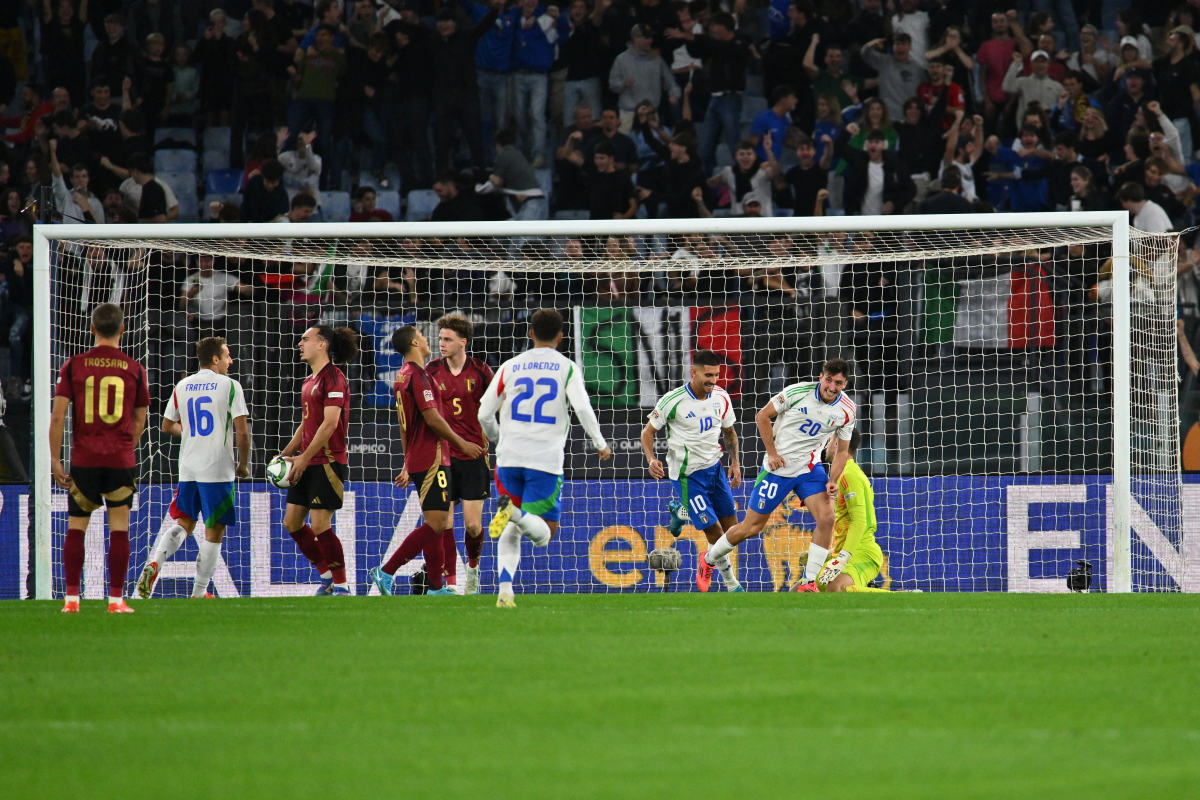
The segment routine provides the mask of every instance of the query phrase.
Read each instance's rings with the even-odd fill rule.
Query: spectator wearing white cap
[[[1036,101],[1046,110],[1054,107],[1063,91],[1063,85],[1049,77],[1048,72],[1050,57],[1045,50],[1035,50],[1030,56],[1032,72],[1029,76],[1022,76],[1023,60],[1019,52],[1013,52],[1012,61],[1004,77],[1002,87],[1005,92],[1014,94],[1018,97],[1017,120],[1023,120],[1026,107],[1031,101]]]

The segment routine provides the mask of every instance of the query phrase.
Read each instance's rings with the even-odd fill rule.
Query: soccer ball
[[[266,476],[269,482],[279,488],[287,488],[291,486],[291,482],[288,479],[288,474],[290,470],[291,464],[278,455],[268,463],[266,469]]]

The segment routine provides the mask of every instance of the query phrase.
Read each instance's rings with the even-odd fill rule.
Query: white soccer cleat
[[[474,595],[479,594],[480,587],[479,566],[474,567],[466,566],[466,579],[464,591],[464,595]]]

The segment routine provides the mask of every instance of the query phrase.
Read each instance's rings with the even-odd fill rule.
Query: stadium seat
[[[154,155],[154,168],[156,173],[171,172],[195,172],[197,163],[196,153],[192,150],[174,149],[157,150]]]
[[[794,216],[794,209],[777,207],[774,210],[774,216],[779,217],[790,217]]]
[[[201,153],[201,164],[202,170],[206,172],[210,170],[219,169],[228,169],[231,164],[231,160],[230,153],[228,149],[215,148],[211,149],[206,147]]]
[[[243,171],[239,169],[214,169],[206,171],[205,178],[206,195],[219,194],[237,194],[240,190]]]
[[[320,204],[323,222],[345,222],[350,218],[351,205],[349,192],[343,191],[322,191]]]
[[[161,142],[169,141],[171,142],[190,143],[194,148],[197,142],[195,130],[189,128],[169,127],[155,129],[154,142],[156,146]]]
[[[155,173],[158,178],[171,187],[179,202],[179,213],[178,222],[199,222],[199,201],[195,175],[191,172],[168,172]]]
[[[395,220],[401,220],[401,197],[399,191],[389,190],[377,190],[376,195],[376,208],[389,212]]]
[[[205,129],[203,136],[203,149],[206,151],[223,151],[227,153],[231,150],[231,129],[226,126],[214,126]]]
[[[428,221],[434,209],[440,202],[434,190],[412,190],[407,195],[405,221]]]
[[[587,220],[590,216],[589,210],[559,210],[554,213],[554,219],[561,220]]]
[[[546,197],[550,199],[553,188],[553,174],[551,168],[548,167],[535,170],[535,175],[539,185]]]
[[[756,96],[745,94],[743,98],[740,122],[744,124],[752,122],[756,116],[768,107],[766,99],[760,96]]]

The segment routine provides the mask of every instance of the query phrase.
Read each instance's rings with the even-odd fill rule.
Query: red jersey
[[[926,112],[932,112],[943,93],[946,99],[942,123],[942,131],[948,130],[954,122],[954,109],[965,109],[965,96],[962,89],[957,83],[952,82],[946,85],[935,85],[928,83],[921,84],[918,90],[918,97],[922,103]]]
[[[67,398],[72,403],[72,430],[70,463],[74,466],[132,468],[136,465],[135,443],[133,437],[133,414],[135,409],[149,406],[147,374],[143,366],[118,348],[99,346],[70,358],[61,368],[54,396]]]
[[[443,414],[454,431],[467,442],[478,444],[486,450],[487,442],[478,419],[480,401],[493,376],[493,371],[486,363],[473,357],[468,357],[461,372],[455,376],[448,363],[442,358],[435,359],[427,365],[426,372],[437,385],[442,397]],[[450,457],[466,460],[467,456],[451,444]]]
[[[347,465],[347,433],[350,404],[350,395],[345,374],[331,361],[321,371],[306,378],[302,388],[302,433],[301,450],[307,450],[324,419],[324,410],[328,407],[336,407],[340,409],[339,421],[324,448],[312,458],[310,464],[338,463]]]
[[[398,413],[404,437],[405,468],[410,474],[426,470],[437,464],[449,466],[449,447],[424,420],[422,411],[431,408],[442,413],[441,394],[437,384],[425,369],[407,360],[398,374],[394,389]]]

